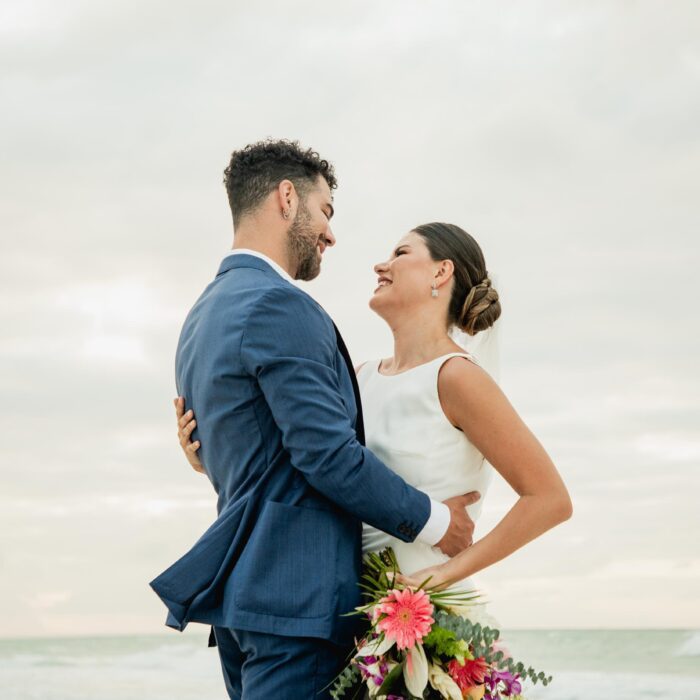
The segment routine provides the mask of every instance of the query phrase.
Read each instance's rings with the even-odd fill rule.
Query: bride
[[[478,519],[494,468],[520,497],[491,531],[451,559],[438,549],[419,542],[405,543],[365,524],[363,532],[363,551],[376,551],[393,546],[406,584],[416,586],[431,575],[431,587],[475,588],[468,577],[501,560],[572,515],[572,507],[568,492],[550,457],[477,358],[455,342],[452,332],[456,329],[473,336],[492,327],[502,313],[498,293],[491,283],[482,251],[472,236],[454,224],[434,223],[417,226],[401,239],[387,260],[374,266],[379,282],[370,301],[370,308],[387,322],[395,338],[392,357],[363,363],[357,371],[364,414],[367,447],[409,483],[438,501],[477,490],[482,498],[467,510],[473,521]],[[200,444],[189,439],[196,424],[191,410],[185,413],[184,399],[176,399],[179,440],[191,465],[200,472],[203,468],[196,454]]]

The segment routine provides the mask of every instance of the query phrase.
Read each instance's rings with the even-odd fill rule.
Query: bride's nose
[[[376,264],[373,269],[375,273],[375,274],[379,274],[383,271],[385,271],[388,267],[388,263],[386,262],[382,262]]]

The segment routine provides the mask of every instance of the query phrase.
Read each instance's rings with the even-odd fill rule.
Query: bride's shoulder
[[[438,377],[438,394],[443,411],[452,424],[463,428],[464,416],[475,416],[483,411],[488,406],[500,405],[503,395],[498,385],[484,369],[464,356],[459,355],[447,359],[440,369]]]
[[[496,386],[495,382],[488,373],[478,363],[475,357],[469,353],[465,353],[446,358],[439,369],[438,382],[440,392],[461,393],[465,390],[483,388],[491,385]]]

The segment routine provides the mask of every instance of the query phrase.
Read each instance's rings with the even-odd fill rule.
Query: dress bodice
[[[467,353],[450,353],[395,375],[384,375],[379,372],[381,360],[369,361],[362,366],[358,374],[364,417],[367,446],[389,467],[411,484],[438,501],[473,491],[480,491],[481,499],[467,509],[475,523],[480,514],[493,471],[482,455],[461,430],[453,426],[443,412],[438,393],[438,374],[445,362],[454,357],[463,357],[475,363],[475,357]],[[377,551],[389,546],[394,548],[401,570],[408,574],[425,567],[443,563],[448,558],[437,548],[418,542],[407,544],[366,524],[363,528],[363,551]],[[464,581],[460,587],[470,587],[472,582]]]

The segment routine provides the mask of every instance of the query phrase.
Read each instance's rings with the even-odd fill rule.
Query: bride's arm
[[[520,497],[515,505],[487,535],[443,565],[403,578],[412,584],[420,583],[428,575],[434,575],[429,586],[441,586],[467,577],[499,561],[571,516],[572,506],[568,492],[554,464],[538,440],[527,427],[493,379],[480,367],[462,358],[454,358],[445,363],[440,374],[438,385],[441,402],[446,416],[456,427],[460,428],[486,459],[506,480]]]

